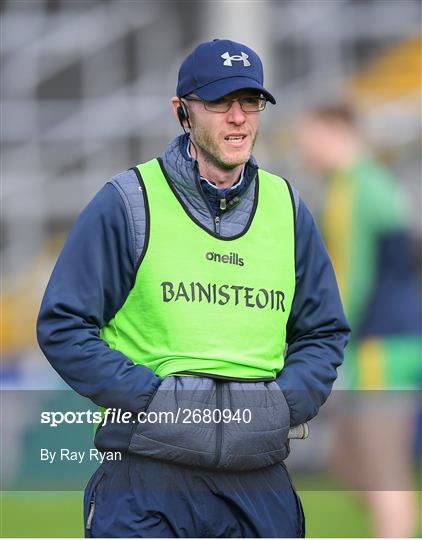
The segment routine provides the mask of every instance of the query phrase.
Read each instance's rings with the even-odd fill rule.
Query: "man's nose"
[[[241,104],[237,101],[233,101],[230,109],[227,114],[227,118],[228,122],[236,124],[241,124],[245,122],[246,118],[246,114],[241,108]]]

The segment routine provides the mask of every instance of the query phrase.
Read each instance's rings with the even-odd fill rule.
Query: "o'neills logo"
[[[285,311],[284,303],[285,295],[283,291],[279,290],[260,288],[258,289],[241,285],[225,284],[219,285],[212,283],[188,282],[190,283],[180,282],[174,283],[169,281],[165,281],[160,284],[162,288],[162,296],[163,302],[175,302],[179,301],[190,302],[205,302],[209,304],[217,304],[223,306],[227,304],[251,308],[278,310]]]
[[[237,253],[231,252],[228,254],[221,254],[214,252],[207,252],[205,255],[206,259],[210,261],[220,262],[224,263],[229,264],[244,266],[244,259],[240,257]]]

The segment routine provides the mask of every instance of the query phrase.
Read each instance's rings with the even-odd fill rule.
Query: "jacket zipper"
[[[91,531],[93,516],[94,518],[96,500],[96,496],[98,488],[102,481],[102,477],[101,479],[96,486],[91,499],[89,513],[87,518],[86,529]]]
[[[216,217],[215,215],[214,222],[215,230],[216,234],[220,235],[220,217],[218,214]]]
[[[216,410],[220,411],[219,421],[216,426],[216,447],[214,465],[217,466],[220,460],[222,447],[222,431],[223,427],[222,418],[222,392],[223,390],[221,381],[216,380]]]
[[[195,167],[196,173],[195,178],[197,185],[199,191],[209,211],[210,215],[213,220],[214,224],[214,230],[216,234],[220,235],[220,216],[214,216],[211,206],[208,200],[203,191],[200,178],[198,162],[195,160]],[[225,199],[223,199],[225,203]]]
[[[90,506],[89,514],[87,520],[86,528],[87,530],[91,530],[93,515],[94,517],[95,507],[95,493],[91,501]]]

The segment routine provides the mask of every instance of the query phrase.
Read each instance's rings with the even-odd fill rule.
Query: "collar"
[[[210,184],[205,180],[201,180],[197,160],[190,155],[187,150],[189,138],[189,134],[187,133],[179,136],[172,140],[167,146],[161,157],[163,166],[167,174],[168,179],[170,180],[184,200],[195,206],[196,210],[206,219],[210,214],[209,206],[212,201],[216,203],[226,196],[218,192],[223,191]],[[253,156],[250,156],[249,161],[245,164],[242,182],[238,182],[234,187],[236,189],[229,189],[229,199],[237,196],[241,196],[245,193],[257,174],[258,166]]]

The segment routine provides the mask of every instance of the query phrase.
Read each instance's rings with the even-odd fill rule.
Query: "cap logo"
[[[229,52],[228,51],[221,55],[221,58],[225,59],[223,65],[226,66],[232,67],[232,61],[242,61],[245,68],[251,66],[251,64],[248,59],[249,55],[243,52],[242,51],[240,55],[236,55],[230,56]]]

